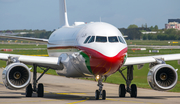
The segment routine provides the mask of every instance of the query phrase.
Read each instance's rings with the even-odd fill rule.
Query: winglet
[[[60,24],[61,28],[63,26],[69,27],[68,19],[67,15],[66,4],[66,0],[59,0],[60,6]]]

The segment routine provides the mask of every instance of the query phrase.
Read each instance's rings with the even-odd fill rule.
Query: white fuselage
[[[67,74],[67,70],[76,70],[79,74],[76,73],[76,77],[84,76],[89,75],[109,75],[117,71],[123,64],[127,56],[127,45],[120,31],[115,27],[109,24],[101,22],[96,22],[94,23],[90,23],[82,25],[76,26],[63,27],[53,32],[49,39],[48,46],[47,44],[48,52],[49,56],[54,57],[58,57],[62,55],[62,57],[68,57],[70,58],[68,65],[66,66],[64,71],[59,72],[59,75],[60,73],[64,73],[61,75],[65,75],[70,77],[75,75],[71,72],[68,76]],[[65,56],[63,54],[67,54]],[[70,66],[71,63],[71,68]]]

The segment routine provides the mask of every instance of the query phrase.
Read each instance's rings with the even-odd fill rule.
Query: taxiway
[[[33,93],[33,97],[27,98],[29,97],[25,97],[25,89],[15,91],[9,90],[5,88],[2,82],[2,80],[0,77],[0,104],[29,104],[33,103],[40,104],[78,104],[76,103],[85,104],[102,104],[100,103],[107,104],[111,104],[109,103],[118,104],[135,104],[133,103],[140,104],[144,103],[147,104],[180,104],[180,93],[165,92],[155,91],[154,90],[138,88],[138,97],[136,98],[131,98],[129,94],[128,95],[127,93],[125,98],[119,98],[118,95],[118,85],[114,84],[103,83],[104,85],[104,89],[106,90],[107,96],[106,100],[95,100],[95,90],[98,89],[97,84],[97,82],[93,81],[84,80],[69,78],[51,75],[44,75],[39,82],[44,84],[45,93],[43,98],[35,97],[38,95],[35,93]],[[0,69],[0,73],[2,73],[3,69]]]

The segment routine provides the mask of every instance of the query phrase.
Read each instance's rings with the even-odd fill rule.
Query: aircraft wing
[[[159,61],[158,59],[160,59],[164,61],[167,61],[180,60],[180,54],[171,54],[167,55],[162,55],[150,56],[136,57],[128,57],[124,65],[125,66],[134,65],[138,65],[148,63],[153,63]]]
[[[0,53],[0,60],[8,61],[9,60],[13,61],[13,58],[16,58],[18,61],[29,65],[36,64],[42,67],[46,67],[56,70],[60,70],[64,67],[63,66],[61,62],[61,58],[59,57],[46,57],[34,56],[18,55],[12,54],[8,54]]]
[[[23,40],[36,41],[44,43],[48,43],[48,39],[44,39],[36,38],[24,37],[12,36],[0,35],[0,38],[4,38],[17,39]]]

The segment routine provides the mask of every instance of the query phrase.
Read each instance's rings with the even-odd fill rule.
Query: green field
[[[162,40],[164,41],[156,40],[126,40],[127,44],[130,45],[154,45],[167,46],[179,46],[180,45],[180,41],[178,40],[171,41],[173,40],[169,41],[166,41]],[[179,42],[177,43],[172,43],[174,42]],[[168,43],[169,42],[171,43]]]
[[[150,87],[147,82],[147,76],[149,69],[148,64],[144,64],[146,65],[140,70],[138,70],[136,64],[134,67],[134,79],[132,82],[132,83],[137,84],[138,87],[145,88],[150,88]],[[151,48],[147,48],[147,50],[143,51],[132,51],[129,47],[128,52],[128,56],[132,57],[139,56],[156,55],[163,54],[167,54],[180,53],[180,50],[178,49],[162,49],[158,50],[161,52],[157,53],[149,53],[149,50],[153,50]],[[147,41],[137,40],[131,41],[133,40],[129,40],[126,42],[130,45],[135,45],[133,44],[140,45],[170,45],[168,42],[170,41],[153,41],[149,40]],[[8,53],[15,54],[32,55],[47,55],[47,50],[16,50],[12,52],[5,52],[1,51],[0,53]],[[13,49],[20,48],[45,48],[48,46],[44,45],[40,45],[36,46],[34,43],[34,45],[30,45],[6,44],[0,44],[0,49],[7,48]],[[125,83],[124,79],[122,77],[119,72],[118,72],[108,77],[106,82],[109,83],[113,83],[118,84]],[[175,88],[169,91],[176,92],[180,92],[180,76],[179,76],[178,81],[178,82]],[[175,69],[178,69],[180,66],[180,65],[177,64],[177,61],[170,61],[168,62],[165,63],[172,65]],[[49,74],[57,75],[55,71],[54,70],[50,70],[46,73]],[[5,67],[6,63],[7,62],[1,61],[0,62],[0,67]],[[42,70],[38,69],[38,72],[42,73]],[[180,45],[179,43],[177,43],[173,45]],[[178,76],[179,74],[180,75],[180,71],[178,71]],[[126,75],[126,71],[124,71],[125,76]],[[92,79],[88,78],[90,79],[88,80],[94,80]],[[30,66],[28,67],[33,67],[31,66]],[[171,42],[173,42],[172,40]],[[176,40],[175,42],[177,42]]]

